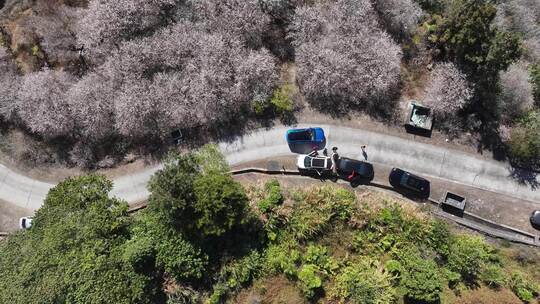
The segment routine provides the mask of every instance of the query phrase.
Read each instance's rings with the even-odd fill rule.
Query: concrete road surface
[[[317,125],[324,128],[327,138],[327,147],[338,146],[340,155],[363,159],[361,146],[365,145],[369,162],[406,169],[428,178],[432,176],[454,182],[507,195],[519,199],[540,202],[540,192],[535,189],[534,185],[540,185],[540,178],[528,172],[521,172],[521,174],[528,177],[528,184],[521,184],[512,177],[512,169],[508,163],[485,159],[475,155],[426,144],[420,143],[389,135],[381,134],[358,129],[328,125]],[[218,145],[231,165],[277,156],[287,155],[291,153],[285,139],[286,127],[277,127],[270,129],[260,129],[229,142],[222,142]],[[37,181],[17,173],[0,164],[0,202],[3,200],[19,207],[35,210],[41,206],[48,191],[54,184]],[[145,200],[148,195],[147,184],[150,178],[161,166],[155,166],[133,174],[114,179],[114,186],[112,194],[132,204]],[[296,127],[309,127],[309,125],[299,125]]]

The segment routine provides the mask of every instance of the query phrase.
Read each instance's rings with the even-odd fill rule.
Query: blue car
[[[324,131],[322,128],[308,128],[304,129],[291,129],[287,131],[286,135],[286,139],[289,144],[300,143],[308,143],[313,145],[317,145],[317,146],[326,141]]]

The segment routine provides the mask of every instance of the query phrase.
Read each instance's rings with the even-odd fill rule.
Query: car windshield
[[[305,130],[289,132],[289,139],[294,141],[309,140],[313,140],[314,135],[309,128]]]
[[[311,167],[311,160],[312,158],[308,156],[307,155],[304,159],[304,167],[307,168]]]

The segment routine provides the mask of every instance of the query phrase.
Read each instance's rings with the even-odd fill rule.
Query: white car
[[[297,166],[300,172],[311,171],[315,171],[321,175],[323,171],[332,170],[332,162],[330,157],[317,155],[316,156],[308,155],[299,155],[297,159]]]
[[[31,217],[23,217],[19,219],[19,225],[21,229],[27,229],[31,227],[32,225],[33,218]]]

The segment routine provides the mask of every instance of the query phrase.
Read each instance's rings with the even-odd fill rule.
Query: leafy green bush
[[[219,274],[217,283],[215,284],[214,289],[209,301],[211,303],[221,303],[223,299],[228,293],[236,291],[250,284],[261,275],[264,268],[265,259],[263,255],[254,249],[251,253],[239,260],[233,261],[222,268]]]
[[[492,288],[499,288],[499,287],[504,285],[506,279],[502,269],[499,265],[494,264],[490,264],[485,267],[481,273],[479,278],[483,282],[488,286]]]
[[[283,244],[275,245],[271,245],[266,251],[267,267],[269,267],[270,272],[277,273],[284,273],[287,277],[291,278],[295,278],[297,275],[297,268],[301,261],[301,253],[290,243],[285,243]]]
[[[390,251],[392,248],[399,247],[404,243],[421,243],[425,242],[425,236],[429,234],[429,226],[421,220],[415,217],[405,214],[399,205],[390,205],[385,207],[368,219],[367,223],[361,231],[357,232],[353,240],[354,248],[359,252],[372,254],[377,253]]]
[[[216,174],[204,174],[195,179],[193,190],[196,198],[192,206],[193,216],[189,219],[195,223],[195,231],[203,237],[220,236],[229,231],[243,221],[247,214],[248,200],[241,185],[237,182],[228,174],[214,173]]]
[[[458,235],[451,244],[448,259],[447,267],[452,271],[459,274],[466,283],[475,283],[482,271],[489,265],[497,262],[498,257],[493,248],[484,241],[480,236]]]
[[[430,227],[427,239],[428,246],[433,250],[439,254],[442,259],[446,259],[449,254],[449,248],[452,241],[452,235],[449,230],[448,225],[444,222],[440,220],[435,220],[430,223]]]
[[[307,248],[305,253],[304,258],[305,263],[316,265],[320,271],[327,275],[333,275],[334,273],[339,267],[338,263],[333,257],[329,256],[327,248],[323,246],[319,245],[310,244]]]
[[[288,230],[297,240],[310,240],[330,228],[332,223],[336,220],[344,220],[350,217],[352,207],[356,201],[355,194],[342,188],[326,187],[322,187],[312,190],[308,193],[302,193],[288,222]]]
[[[525,165],[538,165],[540,157],[540,112],[534,111],[531,112],[519,122],[519,125],[512,131],[510,139],[508,143],[511,153],[514,158],[514,160]]]
[[[312,264],[307,264],[302,267],[298,274],[299,284],[302,291],[306,297],[310,299],[314,297],[319,289],[322,287],[322,279],[318,274],[318,270],[319,270],[317,266]]]
[[[285,84],[275,89],[272,96],[269,100],[253,100],[251,103],[251,107],[254,113],[259,116],[268,115],[274,115],[285,116],[291,114],[294,109],[294,104],[292,100],[293,86],[289,84]]]
[[[528,303],[529,302],[539,295],[540,290],[538,285],[532,282],[526,278],[523,274],[518,272],[515,272],[511,274],[508,284],[514,293],[523,301]]]
[[[331,297],[343,301],[349,301],[353,303],[375,303],[379,304],[394,303],[396,299],[396,290],[391,284],[391,278],[387,273],[381,272],[378,262],[367,259],[363,259],[342,269],[341,273],[337,275],[335,287],[330,292]]]
[[[270,102],[274,107],[275,111],[278,115],[282,115],[293,111],[294,107],[291,97],[293,91],[293,87],[289,84],[285,84],[275,90],[271,99]]]
[[[207,260],[200,250],[196,248],[189,242],[182,238],[180,234],[171,233],[167,238],[164,238],[156,244],[156,265],[175,278],[177,281],[182,282],[186,280],[201,279],[206,270]]]
[[[266,195],[265,198],[259,201],[257,206],[262,213],[267,213],[272,210],[283,202],[283,195],[281,191],[280,185],[277,179],[272,179],[265,184]]]
[[[433,260],[422,258],[419,252],[416,248],[409,246],[404,249],[399,251],[395,254],[400,261],[403,267],[403,271],[401,277],[401,285],[404,290],[405,297],[416,302],[430,303],[439,302],[443,287],[443,278],[437,265]]]

